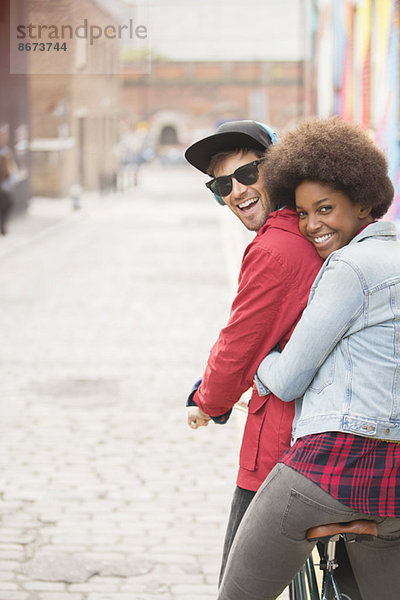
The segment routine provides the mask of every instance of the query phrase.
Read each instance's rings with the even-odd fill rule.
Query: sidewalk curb
[[[49,235],[51,235],[58,229],[87,214],[87,209],[93,205],[94,200],[100,201],[104,198],[114,197],[114,194],[105,196],[101,196],[96,192],[87,192],[82,195],[78,206],[75,206],[72,198],[67,197],[61,198],[39,197],[31,197],[27,210],[10,219],[9,228],[9,233],[0,240],[0,259],[4,258]]]
[[[14,253],[39,240],[54,232],[56,230],[70,222],[72,218],[78,215],[73,213],[69,215],[62,218],[58,221],[47,226],[45,226],[37,232],[33,233],[24,239],[17,241],[10,240],[8,247],[0,250],[0,259],[5,258],[9,255]]]

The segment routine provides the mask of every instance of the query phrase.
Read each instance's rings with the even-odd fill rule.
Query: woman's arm
[[[310,303],[305,310],[282,354],[274,350],[263,360],[258,369],[257,376],[266,387],[284,401],[290,401],[303,395],[319,369],[338,342],[345,334],[353,322],[363,312],[364,300],[363,289],[357,271],[344,261],[332,258],[321,277]]]

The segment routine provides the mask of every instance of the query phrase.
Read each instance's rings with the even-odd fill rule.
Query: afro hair
[[[371,207],[371,216],[375,219],[381,218],[387,211],[393,200],[394,190],[387,173],[388,169],[385,155],[377,146],[368,133],[359,126],[353,123],[346,122],[337,117],[333,117],[326,119],[311,119],[302,123],[285,135],[280,143],[270,147],[260,169],[261,174],[272,204],[276,206],[286,205],[295,208],[295,190],[305,180],[314,181],[328,185],[333,189],[345,193],[353,204],[360,204],[365,207]]]

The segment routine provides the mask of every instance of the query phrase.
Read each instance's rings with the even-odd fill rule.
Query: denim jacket
[[[332,253],[324,263],[311,289],[308,305],[291,338],[282,353],[275,349],[262,362],[257,372],[258,377],[265,386],[264,393],[270,390],[286,402],[297,398],[293,434],[294,440],[305,435],[330,431],[337,431],[388,440],[400,440],[400,243],[397,239],[396,228],[392,222],[379,221],[368,225],[346,246]]]

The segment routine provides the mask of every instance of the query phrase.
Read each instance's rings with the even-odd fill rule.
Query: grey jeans
[[[225,538],[219,580],[219,588],[221,585],[229,553],[239,526],[248,507],[255,496],[257,492],[236,487],[233,496],[230,513]],[[336,557],[338,561],[339,567],[335,572],[336,579],[341,593],[345,594],[353,600],[362,600],[349,560],[344,541],[341,538],[336,545]]]
[[[400,584],[400,519],[375,517],[354,511],[336,500],[308,479],[282,464],[278,464],[269,475],[248,508],[236,535],[229,557],[218,600],[275,600],[302,566],[314,545],[305,538],[307,529],[314,526],[334,522],[345,522],[362,518],[376,521],[378,525],[378,537],[371,540],[365,540],[347,544],[347,549],[354,573],[364,600],[398,600]]]

